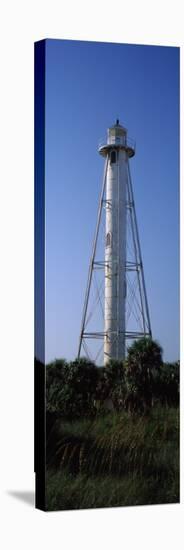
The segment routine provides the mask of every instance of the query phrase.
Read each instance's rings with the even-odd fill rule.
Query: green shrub
[[[125,387],[125,380],[124,365],[123,361],[111,360],[105,367],[98,369],[98,377],[96,389],[96,399],[103,401],[109,397],[112,401],[114,406],[117,411],[121,407],[123,403],[126,390]]]
[[[47,381],[46,402],[48,411],[56,413],[60,416],[71,418],[94,414],[94,407],[93,403],[96,389],[98,373],[96,366],[85,359],[81,359],[73,362],[67,363],[63,360],[57,361],[47,366]]]
[[[142,338],[135,341],[128,351],[127,359],[125,363],[126,369],[125,373],[127,391],[126,406],[132,410],[139,410],[142,412],[147,411],[152,406],[155,386],[155,380],[159,378],[162,362],[162,350],[159,344],[150,338]]]
[[[180,366],[179,361],[172,363],[163,363],[159,372],[159,374],[155,380],[154,393],[155,398],[159,400],[161,404],[171,406],[179,406],[179,386],[180,370]]]

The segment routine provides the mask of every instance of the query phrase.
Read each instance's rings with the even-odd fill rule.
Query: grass
[[[155,408],[147,417],[129,414],[125,412],[117,414],[108,414],[96,418],[92,420],[86,419],[69,422],[59,420],[55,422],[48,439],[47,490],[47,510],[91,508],[130,505],[171,503],[179,501],[179,414],[178,409],[166,408]]]

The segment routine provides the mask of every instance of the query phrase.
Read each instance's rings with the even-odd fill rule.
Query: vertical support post
[[[97,221],[94,238],[91,258],[89,268],[87,285],[83,311],[81,329],[79,343],[78,354],[78,358],[80,357],[83,335],[85,326],[86,316],[88,304],[92,275],[93,267],[95,258],[97,242],[100,224],[103,203],[104,191],[105,193],[106,180],[108,161],[108,156],[105,163],[103,180],[102,189],[100,197],[98,212]]]
[[[133,207],[134,216],[135,232],[137,241],[139,258],[140,258],[141,272],[143,288],[145,304],[147,318],[148,324],[148,330],[151,337],[152,335],[150,319],[146,290],[144,275],[143,265],[139,237],[137,220],[134,202],[133,188],[132,186],[129,162],[128,163],[128,172],[130,191],[130,199],[134,206]]]
[[[137,274],[140,297],[142,314],[143,326],[143,330],[145,334],[146,331],[144,309],[141,284],[140,278],[140,274],[138,264],[140,263],[141,265],[141,258],[139,262],[139,260],[136,241],[136,234],[134,226],[134,219],[132,213],[132,209],[135,215],[135,207],[133,198],[131,195],[130,185],[129,180],[129,173],[128,175],[127,185],[128,195],[128,199],[130,206],[130,214],[131,226],[133,242],[135,255],[136,265]]]

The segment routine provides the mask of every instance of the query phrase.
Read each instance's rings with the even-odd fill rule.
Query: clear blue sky
[[[107,127],[113,124],[117,117],[127,126],[129,136],[136,139],[136,155],[130,162],[145,274],[153,336],[163,347],[165,360],[171,361],[179,358],[179,49],[171,47],[143,46],[56,40],[48,40],[46,48],[46,360],[62,357],[73,359],[77,354],[81,317],[93,236],[96,220],[99,195],[101,186],[104,161],[97,151],[99,139],[105,137]]]

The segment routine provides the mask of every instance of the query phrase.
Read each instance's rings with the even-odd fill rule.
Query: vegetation
[[[69,418],[75,418],[84,415],[88,415],[93,412],[93,400],[97,383],[98,371],[95,366],[84,358],[67,364],[65,360],[57,360],[47,366],[47,377],[46,394],[47,410]]]
[[[85,419],[72,422],[64,422],[58,420],[52,433],[52,443],[51,452],[47,454],[48,461],[47,468],[47,510],[89,508],[96,507],[144,504],[169,503],[179,502],[179,418],[177,409],[161,408],[153,409],[149,416],[131,415],[127,412],[100,416],[95,419]]]
[[[46,402],[47,406],[47,509],[49,510],[160,503],[179,502],[179,363],[163,363],[160,345],[147,337],[135,342],[128,351],[126,361],[110,361],[106,367],[98,368],[90,361],[83,359],[68,363],[63,359],[54,361],[47,366]],[[110,401],[112,411],[107,410]]]
[[[107,366],[99,368],[85,358],[68,363],[63,359],[54,361],[47,366],[47,375],[46,394],[47,412],[72,419],[95,415],[101,409],[103,413],[106,399],[111,399],[115,410],[127,410],[134,412],[147,413],[154,404],[159,402],[164,405],[175,406],[179,405],[179,362],[171,364],[162,362],[162,349],[158,344],[149,338],[143,338],[137,341],[129,348],[126,362],[111,360]]]
[[[129,349],[126,364],[127,399],[127,401],[132,409],[143,411],[149,409],[152,405],[155,396],[155,384],[157,379],[159,378],[162,364],[162,350],[160,346],[150,338],[142,338],[142,339],[135,341],[133,345]]]

